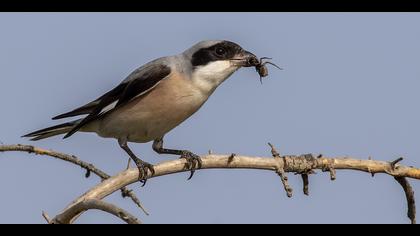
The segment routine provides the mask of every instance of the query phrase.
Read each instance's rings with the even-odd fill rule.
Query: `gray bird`
[[[152,61],[136,69],[116,87],[93,101],[69,112],[56,116],[53,120],[82,115],[87,115],[83,118],[43,129],[25,135],[22,137],[31,137],[31,140],[38,140],[61,134],[65,134],[64,138],[68,138],[76,132],[93,132],[102,137],[117,139],[120,146],[131,158],[139,169],[139,179],[145,184],[148,171],[154,173],[153,166],[137,157],[128,147],[127,142],[142,143],[153,141],[153,150],[160,154],[170,154],[179,155],[187,160],[188,167],[192,171],[189,179],[193,176],[195,169],[199,168],[201,164],[199,156],[187,150],[177,150],[163,148],[163,136],[193,114],[201,107],[220,84],[241,67],[257,66],[258,60],[255,55],[241,48],[238,44],[224,40],[211,40],[200,42],[178,55],[163,57]]]

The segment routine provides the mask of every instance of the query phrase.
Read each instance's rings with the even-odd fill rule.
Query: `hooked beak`
[[[250,52],[243,50],[245,51],[242,51],[238,54],[237,54],[235,58],[231,59],[232,62],[236,65],[243,67],[250,67],[254,66],[258,64],[258,59],[255,55]]]

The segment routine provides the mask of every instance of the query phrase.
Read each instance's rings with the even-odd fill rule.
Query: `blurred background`
[[[66,140],[56,137],[34,143],[19,137],[23,134],[58,123],[49,118],[89,102],[115,86],[137,67],[155,58],[180,53],[198,41],[209,39],[225,39],[233,41],[259,56],[266,56],[285,69],[281,71],[269,66],[269,76],[260,84],[258,74],[251,68],[241,69],[222,85],[196,114],[166,136],[165,145],[171,148],[188,149],[203,155],[210,149],[215,153],[233,153],[271,157],[267,142],[274,143],[282,154],[322,153],[327,156],[347,156],[364,159],[391,160],[404,156],[403,164],[420,167],[419,127],[420,47],[420,14],[416,13],[0,13],[0,142],[4,144],[31,144],[77,156],[114,175],[126,167],[127,157],[115,140],[100,138],[94,134],[79,133]],[[128,199],[122,199],[118,191],[106,199],[137,215],[144,223],[408,223],[405,195],[393,177],[378,174],[373,179],[370,174],[351,171],[337,171],[337,181],[330,182],[328,172],[310,176],[310,197],[303,195],[300,177],[289,174],[290,183],[294,190],[294,197],[287,198],[278,176],[274,172],[253,170],[207,170],[197,172],[192,180],[186,181],[188,172],[151,179],[143,189],[138,183],[131,186],[152,215],[146,216]],[[0,223],[46,223],[40,214],[43,210],[53,216],[63,209],[68,203],[100,181],[95,175],[86,180],[82,168],[50,158],[22,153],[0,153]],[[153,163],[178,158],[174,156],[155,154],[148,144],[130,144],[134,152],[147,161]],[[79,218],[78,223],[122,223],[118,218],[98,211],[90,211]],[[411,180],[415,192],[420,192],[420,181]]]

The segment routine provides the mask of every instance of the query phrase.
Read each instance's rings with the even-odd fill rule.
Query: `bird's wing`
[[[123,105],[154,88],[157,84],[168,76],[171,72],[171,68],[163,63],[158,63],[155,61],[154,63],[150,63],[136,70],[132,73],[121,83],[116,87],[95,100],[87,104],[72,111],[54,117],[53,119],[58,119],[80,115],[84,114],[88,114],[85,118],[63,137],[66,138],[77,132],[82,127],[88,123],[95,120],[102,115]]]

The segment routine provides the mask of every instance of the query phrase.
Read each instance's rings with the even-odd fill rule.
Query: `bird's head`
[[[209,40],[205,41],[202,41],[196,44],[184,52],[183,54],[191,63],[193,77],[201,83],[208,83],[209,86],[214,86],[216,87],[237,70],[242,67],[248,67],[255,66],[255,62],[258,61],[257,57],[253,54],[245,50],[240,46],[234,42],[223,40]]]

